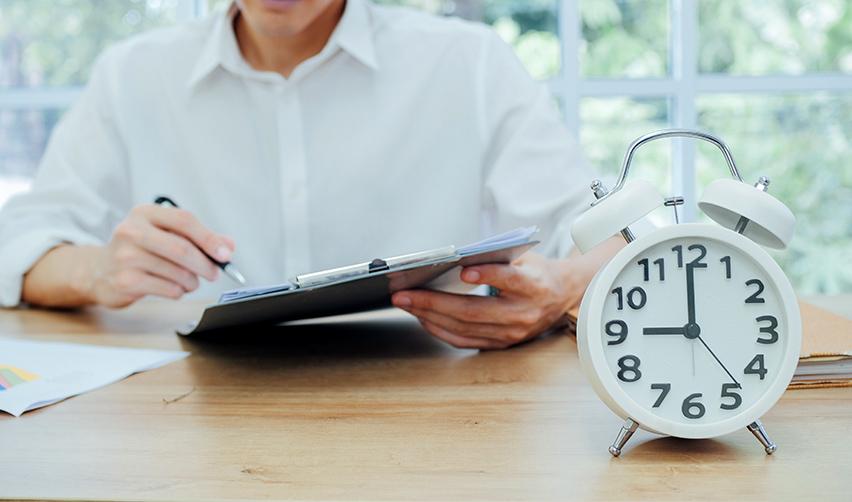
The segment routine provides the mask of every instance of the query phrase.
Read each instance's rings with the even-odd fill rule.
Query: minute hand
[[[691,264],[686,264],[686,279],[687,297],[688,319],[688,324],[696,324],[695,303],[694,278],[694,266]]]

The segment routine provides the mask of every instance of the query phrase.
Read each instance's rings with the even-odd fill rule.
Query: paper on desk
[[[135,373],[150,370],[186,357],[189,352],[106,347],[86,345],[9,340],[0,340],[0,409],[17,417],[27,411],[53,404],[64,399],[114,383]]]

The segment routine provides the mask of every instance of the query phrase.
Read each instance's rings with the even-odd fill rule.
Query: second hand
[[[710,348],[706,343],[701,336],[696,337],[701,342],[731,379],[737,386],[738,388],[742,388],[740,384],[733,376],[712,350]]]

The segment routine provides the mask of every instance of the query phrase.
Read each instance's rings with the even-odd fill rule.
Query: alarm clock
[[[795,371],[801,347],[801,323],[798,304],[789,280],[763,247],[783,249],[792,237],[795,219],[789,208],[767,193],[769,180],[762,176],[755,185],[744,184],[728,147],[718,138],[699,131],[672,129],[652,133],[637,139],[628,147],[616,185],[610,191],[597,179],[590,185],[597,200],[574,223],[571,230],[576,246],[584,253],[619,232],[628,243],[596,274],[582,300],[577,323],[577,342],[581,366],[598,395],[613,412],[626,421],[608,451],[616,457],[637,429],[683,438],[711,438],[747,427],[761,443],[768,455],[777,449],[759,419],[780,399]],[[684,197],[665,197],[644,179],[625,182],[635,150],[652,141],[673,136],[709,141],[722,152],[732,177],[714,180],[705,189],[697,206],[715,223],[679,223],[657,228],[638,237],[629,226],[660,206],[672,206],[678,223],[677,209]]]

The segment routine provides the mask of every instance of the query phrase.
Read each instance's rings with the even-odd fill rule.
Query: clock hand
[[[710,348],[703,339],[700,335],[697,338],[704,346],[727,374],[731,379],[737,386],[738,388],[742,388],[740,384],[733,376],[716,355]]]
[[[688,324],[696,324],[695,303],[694,278],[694,267],[690,264],[686,264],[686,278],[687,298],[688,320]]]
[[[685,337],[686,332],[685,327],[647,327],[643,329],[643,335],[684,335]]]

